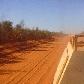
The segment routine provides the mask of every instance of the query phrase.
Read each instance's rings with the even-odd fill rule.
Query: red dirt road
[[[49,42],[44,44],[38,45],[40,46],[34,49],[29,51],[27,50],[25,50],[21,52],[17,51],[19,52],[13,52],[8,54],[8,56],[12,57],[13,56],[15,57],[11,59],[10,60],[9,62],[7,57],[3,62],[1,61],[0,62],[0,84],[52,84],[53,79],[54,75],[55,72],[60,59],[62,53],[67,44],[68,40],[68,38],[66,37],[60,37],[59,39],[54,41],[55,42]],[[13,50],[12,49],[7,49],[2,51],[7,52],[5,51],[9,52]],[[2,60],[4,59],[2,58],[0,58],[0,60]],[[1,45],[0,47],[2,47]]]

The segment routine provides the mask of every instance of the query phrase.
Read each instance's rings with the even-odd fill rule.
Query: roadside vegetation
[[[10,21],[2,21],[4,22],[0,22],[0,42],[4,42],[17,41],[21,41],[34,40],[40,40],[44,39],[45,40],[46,39],[47,40],[52,38],[52,35],[55,33],[45,30],[41,30],[37,27],[34,29],[26,28],[23,26],[21,25],[23,24],[16,24],[16,26],[13,26],[13,23]]]
[[[65,35],[61,32],[51,32],[47,30],[41,30],[37,27],[33,29],[29,28],[25,28],[23,23],[17,24],[14,26],[13,27],[13,23],[11,21],[7,20],[0,22],[0,43],[9,42],[17,42],[28,41],[32,41],[32,40],[36,41],[45,40],[49,40],[53,39],[53,36],[58,36]]]

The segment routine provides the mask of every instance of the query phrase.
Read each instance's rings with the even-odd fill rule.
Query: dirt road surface
[[[60,37],[60,38],[55,40],[55,41],[42,44],[41,43],[38,47],[31,50],[30,51],[26,49],[26,50],[21,51],[17,51],[13,52],[14,48],[9,48],[3,49],[3,46],[0,46],[0,57],[1,55],[0,60],[0,84],[52,84],[52,83],[56,69],[58,64],[61,57],[61,55],[63,51],[66,46],[69,39],[66,37]],[[7,54],[2,54],[2,52],[4,52]]]

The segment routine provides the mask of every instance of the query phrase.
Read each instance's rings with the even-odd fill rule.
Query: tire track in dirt
[[[46,54],[48,55],[41,55],[43,56],[41,60],[40,56],[37,61],[36,59],[37,63],[32,67],[34,68],[32,68],[27,72],[28,74],[39,65],[41,61],[45,59],[45,57],[46,57],[54,50],[50,49],[52,50]],[[12,84],[13,81],[13,83],[13,84],[17,84],[15,83],[14,82],[15,81],[20,79],[20,75],[21,76],[23,77],[23,75],[21,75],[26,73],[21,73],[23,70],[24,72],[25,68],[26,70],[29,64],[28,64],[24,67],[24,71],[23,68],[21,72],[20,71],[18,75],[9,82],[6,84]],[[40,55],[38,51],[37,53]],[[17,78],[18,76],[19,78]],[[35,52],[35,54],[36,54],[36,53]],[[40,59],[40,60],[39,61],[39,59]]]
[[[40,74],[39,79],[37,81],[36,80],[35,81],[34,80],[33,81],[31,80],[32,77],[36,78],[36,77],[34,77],[34,75],[36,76],[36,73],[42,72],[42,69],[46,68],[45,69],[48,69],[49,67],[44,66],[46,65],[46,62],[48,62],[48,60],[52,58],[52,56],[51,55],[52,55],[52,53],[54,53],[55,51],[48,55],[48,56],[45,57],[45,59],[40,62],[40,64],[38,65],[38,67],[36,67],[37,68],[36,71],[33,72],[33,71],[31,72],[33,74],[29,77],[29,74],[26,74],[23,78],[21,78],[21,80],[18,81],[18,83],[15,84],[22,84],[22,83],[25,83],[25,84],[33,84],[34,81],[34,84],[37,84],[40,79],[40,77],[43,77],[43,76],[46,72],[45,72],[46,70],[42,73],[42,75]],[[60,48],[58,48],[58,50],[56,51],[56,53],[59,51]],[[54,64],[52,63],[52,64]],[[29,81],[31,81],[29,82]],[[51,58],[50,58],[51,57]],[[31,83],[30,83],[31,82]],[[36,82],[36,83],[35,82]]]
[[[28,74],[30,73],[28,73],[26,75],[25,74],[23,78],[20,79],[17,83],[19,83],[20,82],[20,84],[22,83],[20,81],[22,81],[23,78],[27,76],[28,80],[31,78],[36,71],[39,70],[40,67],[44,66],[45,62],[47,61],[47,58],[49,58],[49,55],[54,52],[49,53],[48,55],[47,55],[38,63],[38,66],[35,67],[34,69],[30,72],[33,73],[31,77],[29,77],[29,75]],[[36,68],[36,70],[34,70]],[[33,71],[35,71],[33,72]],[[28,75],[28,76],[27,75]]]
[[[52,52],[53,50],[49,53],[48,55],[45,55],[42,60],[40,60],[40,62],[35,67],[33,67],[33,69],[28,72],[28,73],[25,73],[25,75],[23,75],[23,76],[21,75],[22,77],[21,78],[18,76],[19,78],[16,79],[15,80],[13,80],[13,83],[12,82],[10,84],[17,84],[17,82],[20,82],[24,77],[34,70],[34,71],[36,71],[34,70],[35,69],[37,70],[38,69],[37,67],[38,67],[39,64],[42,63],[42,61],[44,61],[46,59],[46,57],[48,57],[51,52],[54,53],[54,52]],[[58,46],[59,49],[59,46]],[[57,45],[56,46],[57,47]],[[55,48],[55,49],[57,49]],[[47,62],[45,61],[45,62]],[[18,81],[17,80],[18,79]],[[15,81],[15,82],[14,81]],[[17,82],[16,82],[17,81]],[[8,83],[9,84],[9,83]],[[20,84],[21,84],[21,83]]]
[[[15,76],[10,78],[10,77],[7,79],[11,80],[15,78],[16,78],[17,74]],[[24,69],[27,65],[28,67],[28,63],[26,66],[22,67],[22,71],[20,72],[24,72],[23,67]],[[39,52],[36,53],[36,50],[34,55],[37,54]],[[7,84],[8,80],[7,82],[4,83]],[[52,49],[51,48],[51,50],[52,50]],[[32,57],[32,54],[31,55]],[[39,59],[39,58],[38,57],[38,59]],[[34,64],[34,66],[35,66],[35,65]],[[11,74],[11,76],[12,76],[12,75]]]
[[[31,53],[30,58],[32,56],[31,60],[33,60],[33,61],[31,61],[30,65],[29,65],[29,63],[28,64],[25,64],[25,66],[24,66],[20,69],[20,71],[14,74],[14,76],[12,76],[13,75],[12,73],[8,78],[8,80],[6,82],[3,82],[3,84],[17,84],[17,83],[21,84],[21,82],[19,81],[24,80],[26,78],[26,76],[28,76],[27,80],[29,78],[30,79],[39,70],[39,67],[43,67],[45,65],[47,58],[50,56],[51,53],[55,52],[55,51],[54,52],[52,48],[49,48],[49,50],[48,51],[42,51],[42,54],[41,53],[39,53],[39,51],[34,51]],[[51,47],[54,47],[56,49],[55,47],[56,42],[55,43],[53,43],[53,45]],[[35,57],[36,56],[36,58],[34,60],[33,57]],[[25,55],[25,52],[22,55]],[[56,48],[58,45],[56,45]],[[57,48],[57,51],[59,47]],[[32,56],[32,54],[35,54]],[[37,54],[39,55],[37,56]],[[45,54],[44,56],[43,54]],[[28,82],[27,84],[29,84]],[[29,67],[29,66],[31,66]],[[22,82],[22,83],[24,83]],[[27,54],[27,53],[26,53]]]

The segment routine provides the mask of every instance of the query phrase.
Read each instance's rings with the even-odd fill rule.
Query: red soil
[[[53,80],[55,71],[56,71],[57,66],[61,57],[61,55],[63,51],[67,44],[68,40],[68,38],[66,37],[59,37],[61,38],[54,40],[56,41],[50,42],[46,42],[42,44],[40,44],[37,46],[38,43],[35,43],[34,48],[30,48],[29,50],[29,46],[25,43],[21,43],[21,45],[18,45],[18,42],[17,45],[13,43],[14,44],[10,44],[0,45],[0,84],[51,84]]]

